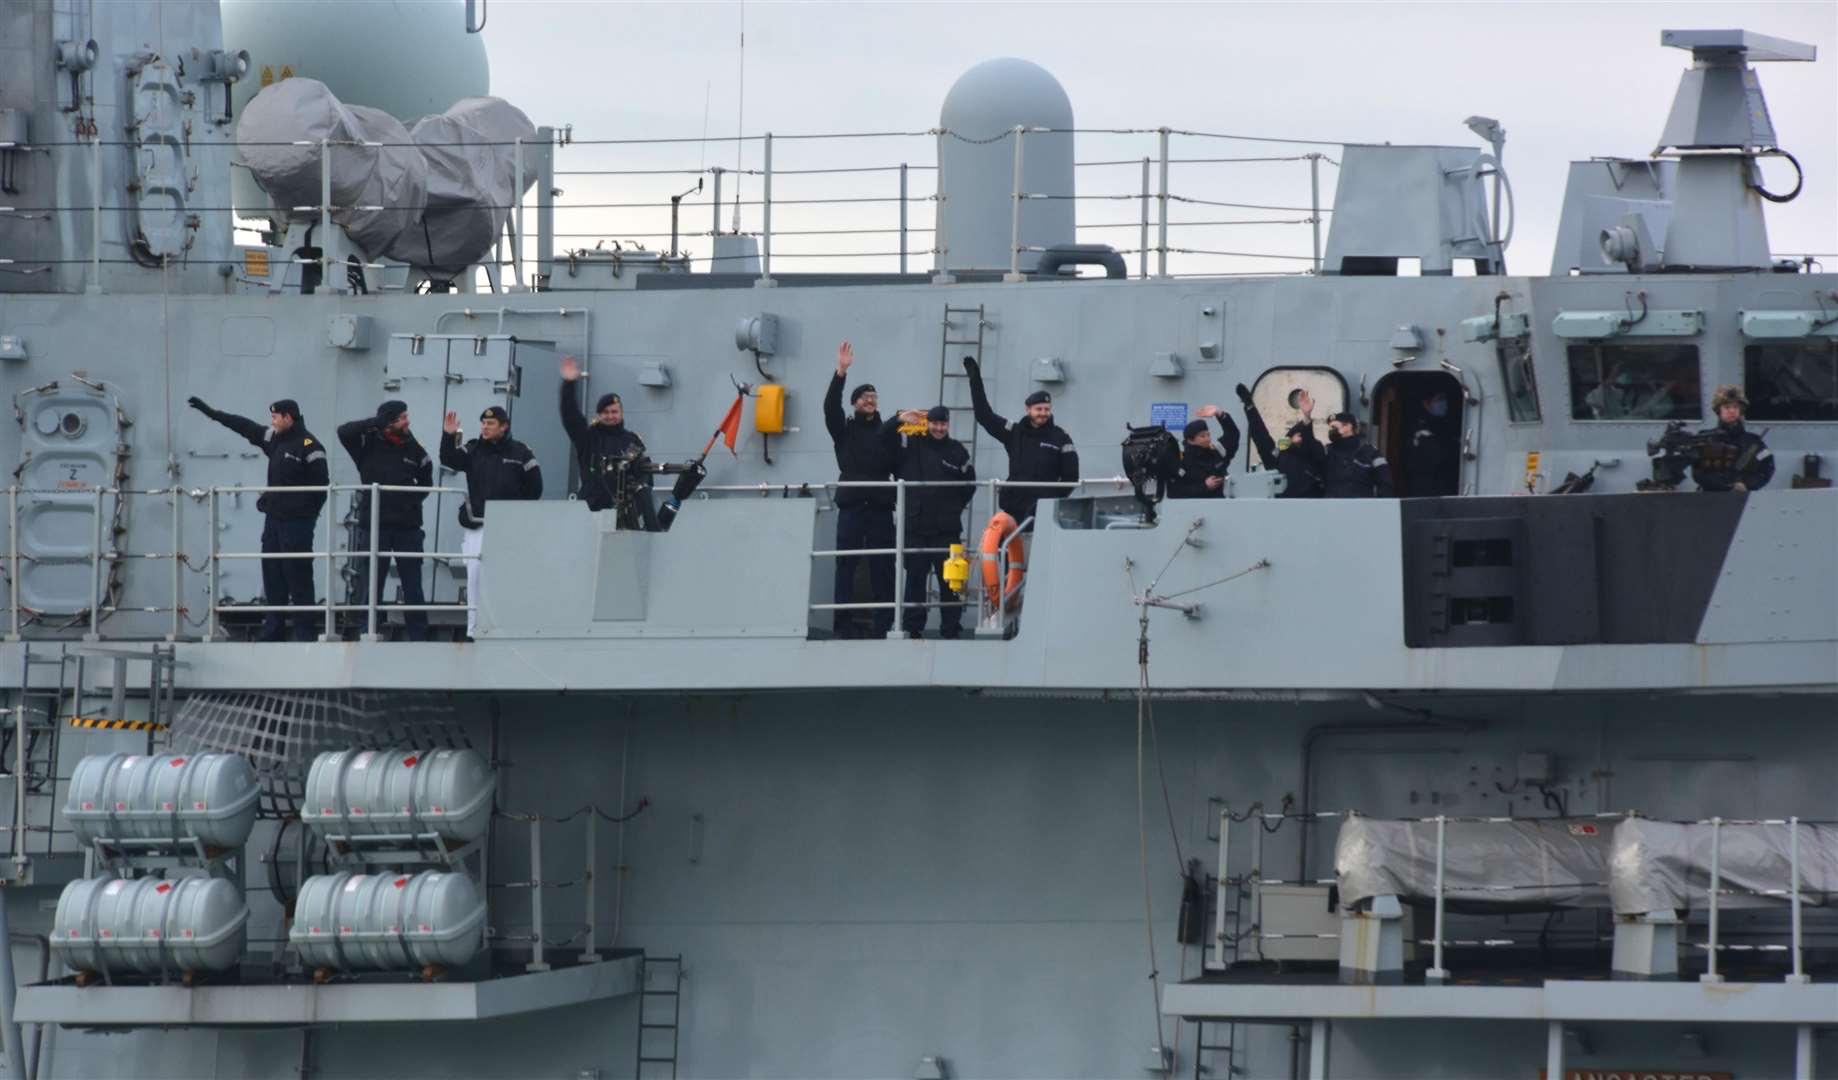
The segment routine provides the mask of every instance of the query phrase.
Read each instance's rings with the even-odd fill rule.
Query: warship
[[[4,1075],[22,1077],[1774,1077],[1831,1075],[1838,1016],[1838,491],[1838,276],[1766,227],[1799,165],[1763,99],[1764,64],[1818,61],[1814,47],[1741,29],[1653,29],[1683,69],[1656,143],[1569,163],[1555,250],[1505,259],[1516,219],[1500,121],[1476,115],[1452,144],[1326,143],[1163,127],[1085,132],[1055,77],[1024,59],[993,58],[961,76],[928,131],[732,136],[746,167],[683,163],[703,139],[636,139],[534,121],[488,86],[484,3],[359,5],[4,0],[0,16],[0,390],[10,403],[0,653],[0,938]],[[841,483],[822,401],[847,340],[886,409],[933,408],[975,472],[955,549],[905,525],[938,485],[903,473]],[[989,414],[1041,396],[1076,442],[1076,479],[1032,486],[1023,516]],[[1396,498],[1308,498],[1282,458],[1330,435],[1361,435]],[[1202,498],[1165,498],[1178,437],[1216,411],[1253,436]],[[486,528],[462,438],[505,422],[541,497],[492,500]],[[642,448],[614,459],[575,454],[561,402],[614,393]],[[425,450],[420,482],[361,477],[351,449],[403,417]],[[891,505],[891,544],[839,543],[840,506],[866,491]],[[1282,205],[1245,195],[1231,158],[1289,161],[1304,184]],[[1738,398],[1759,441],[1730,463],[1700,431]],[[1221,239],[1239,219],[1283,229],[1282,251]],[[269,537],[282,498],[310,542]],[[1125,159],[1080,154],[1099,137],[1136,140]],[[276,494],[277,461],[322,477]],[[1694,490],[1718,459],[1748,482]]]

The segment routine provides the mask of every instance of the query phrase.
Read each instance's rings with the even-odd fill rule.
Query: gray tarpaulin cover
[[[1616,913],[1630,915],[1658,911],[1707,907],[1714,827],[1708,824],[1681,824],[1629,818],[1614,829],[1610,892]],[[1718,906],[1739,907],[1774,906],[1788,904],[1791,885],[1791,836],[1787,825],[1722,825],[1718,859],[1722,890]],[[1838,826],[1801,824],[1798,833],[1802,903],[1823,904],[1838,891]]]
[[[379,146],[337,145],[330,148],[333,218],[366,253],[379,253],[416,221],[427,196],[427,167],[421,150],[412,145],[407,128],[382,110],[342,104],[321,81],[295,76],[262,89],[243,109],[236,131],[241,157],[282,216],[295,220],[318,220],[321,197],[320,140],[336,143],[383,143]]]
[[[466,98],[440,114],[421,118],[410,127],[410,136],[420,147],[427,164],[427,209],[419,222],[397,236],[385,255],[450,277],[485,257],[502,231],[514,199],[535,181],[534,155],[526,151],[525,176],[515,177],[514,139],[533,142],[537,131],[522,111],[495,97]]]
[[[1450,821],[1445,825],[1444,891],[1446,903],[1452,910],[1607,906],[1611,823],[1574,819],[1526,819],[1496,822]],[[1437,826],[1434,821],[1388,820],[1354,815],[1343,821],[1336,846],[1335,867],[1342,904],[1356,905],[1376,895],[1397,895],[1407,900],[1428,900],[1435,893]]]

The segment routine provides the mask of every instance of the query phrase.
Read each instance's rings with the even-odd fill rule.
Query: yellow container
[[[756,431],[763,434],[780,434],[784,432],[785,388],[780,384],[763,384],[757,388],[755,410],[754,414]]]

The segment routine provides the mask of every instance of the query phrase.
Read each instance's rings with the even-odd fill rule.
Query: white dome
[[[999,58],[980,63],[961,76],[946,95],[939,124],[948,134],[941,140],[940,163],[945,200],[941,208],[942,267],[949,270],[1006,270],[1010,267],[1014,179],[1014,141],[1001,136],[1017,127],[1054,129],[1053,133],[1031,133],[1024,136],[1022,185],[1025,193],[1061,196],[1075,195],[1073,113],[1069,97],[1052,74],[1032,62],[1015,58]],[[1073,243],[1076,238],[1076,203],[1070,198],[1024,200],[1021,209],[1021,247],[1035,249]],[[1041,255],[1037,250],[1022,250],[1018,266],[1025,272],[1035,269]]]

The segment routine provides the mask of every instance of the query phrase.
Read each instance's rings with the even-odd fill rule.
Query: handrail
[[[27,617],[38,618],[21,600],[22,570],[29,564],[85,564],[88,568],[90,603],[73,615],[69,626],[85,622],[88,640],[101,640],[103,620],[119,612],[170,613],[169,641],[182,640],[191,609],[185,603],[186,570],[205,575],[206,615],[193,626],[201,626],[206,642],[218,638],[220,613],[265,614],[325,613],[325,638],[333,637],[339,613],[364,612],[363,641],[377,641],[381,614],[381,560],[401,556],[462,563],[477,558],[460,551],[395,551],[382,548],[380,514],[370,514],[370,544],[337,548],[337,531],[342,527],[336,498],[339,493],[367,492],[374,508],[388,493],[466,495],[464,487],[333,483],[325,485],[228,484],[208,486],[41,488],[15,484],[6,488],[8,539],[3,557],[7,573],[8,641],[23,640]],[[218,547],[223,497],[275,491],[320,493],[327,497],[321,511],[327,531],[324,545],[315,550],[292,552],[226,551]],[[224,563],[266,559],[324,561],[327,569],[323,604],[222,604],[219,577]],[[87,550],[79,554],[31,555],[26,552],[21,526],[20,496],[49,496],[88,503],[92,519]],[[171,550],[131,551],[109,547],[105,519],[106,499],[163,498],[172,501]],[[813,495],[851,488],[965,487],[961,481],[827,481],[705,485],[695,495],[699,499],[723,496]],[[107,568],[131,561],[165,561],[171,564],[170,600],[165,606],[123,605],[114,599]],[[992,479],[976,481],[969,486],[986,491],[992,505],[1006,487],[1069,491],[1085,488],[1129,486],[1126,477],[1110,476],[1071,482]],[[332,566],[338,559],[363,560],[368,585],[363,603],[339,603]],[[196,562],[184,543],[184,507],[187,499],[206,506],[208,544],[203,560]],[[905,548],[901,514],[894,549],[874,549],[899,559],[899,585],[904,586],[904,554],[937,554],[941,549]],[[475,610],[478,598],[469,596],[465,604],[389,604],[400,613]],[[820,559],[861,555],[814,545],[810,557]],[[812,605],[812,610],[853,610],[865,605]],[[901,606],[900,599],[871,607]]]

